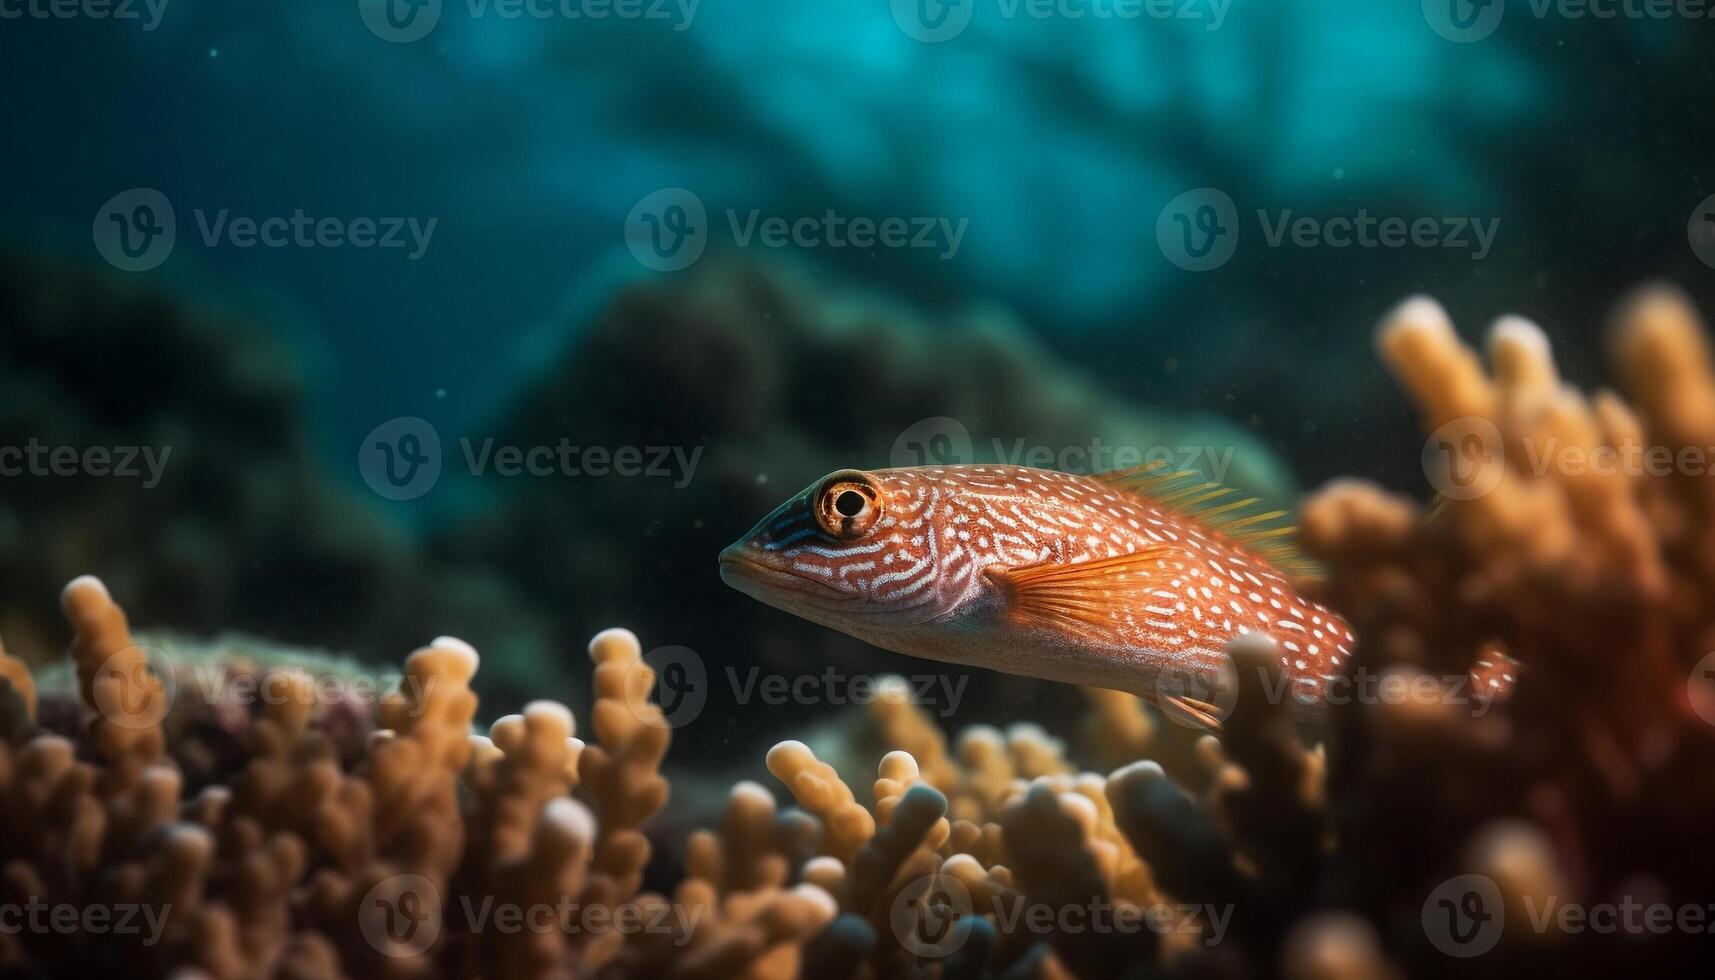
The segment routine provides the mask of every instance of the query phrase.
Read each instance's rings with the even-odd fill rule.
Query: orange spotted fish
[[[833,472],[791,498],[720,555],[722,580],[763,602],[901,654],[1134,693],[1195,724],[1219,729],[1218,706],[1161,683],[1164,675],[1213,677],[1227,665],[1226,644],[1244,633],[1262,633],[1276,642],[1294,701],[1315,707],[1350,655],[1354,635],[1338,615],[1299,594],[1283,572],[1296,566],[1281,511],[1258,511],[1259,502],[1186,471],[1170,472],[1150,467],[1093,476],[1006,465],[961,465]]]

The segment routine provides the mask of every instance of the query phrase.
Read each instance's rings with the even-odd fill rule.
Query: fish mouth
[[[857,602],[861,597],[838,592],[810,578],[777,568],[755,558],[740,543],[728,547],[719,554],[718,563],[721,579],[726,585],[772,606],[795,612],[809,608],[839,608]]]
[[[756,564],[744,555],[735,544],[723,550],[718,557],[719,574],[724,584],[746,592],[744,585]]]

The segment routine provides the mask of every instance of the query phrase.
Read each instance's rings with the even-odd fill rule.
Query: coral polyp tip
[[[44,758],[70,760],[75,754],[76,748],[71,740],[58,734],[41,734],[30,741],[30,748]]]
[[[1488,336],[1488,344],[1492,357],[1504,356],[1507,348],[1516,348],[1534,358],[1545,361],[1552,361],[1551,347],[1547,335],[1537,323],[1525,317],[1516,315],[1503,315],[1492,324]]]
[[[920,769],[916,760],[910,753],[902,750],[894,750],[884,755],[878,766],[878,772],[888,778],[899,780],[911,780],[919,777]]]
[[[583,842],[592,842],[597,834],[595,817],[586,805],[569,797],[560,797],[550,801],[543,810],[543,819],[572,839]]]
[[[812,759],[814,754],[806,744],[798,740],[784,740],[774,745],[766,755],[766,764],[771,771],[776,771],[778,766],[794,761]]]
[[[97,575],[85,574],[74,578],[65,585],[61,594],[61,604],[69,618],[73,615],[74,609],[92,603],[106,604],[112,601],[110,593],[104,582]]]
[[[1361,917],[1345,911],[1329,911],[1307,917],[1295,925],[1282,944],[1281,967],[1286,980],[1380,980],[1389,976],[1382,947],[1373,927]]]
[[[964,729],[959,736],[957,744],[961,750],[968,746],[997,750],[1005,749],[1005,738],[999,729],[991,725],[977,724]]]
[[[1410,297],[1396,306],[1383,317],[1377,335],[1378,348],[1385,351],[1407,334],[1418,334],[1450,339],[1456,335],[1451,319],[1444,307],[1431,297],[1420,295]]]
[[[772,792],[758,782],[751,780],[740,780],[731,787],[728,797],[735,803],[773,810],[777,804]]]
[[[553,724],[562,729],[565,737],[575,734],[575,719],[570,709],[560,702],[544,699],[540,699],[526,704],[522,713],[526,722],[534,719]]]
[[[1696,321],[1697,314],[1691,300],[1681,288],[1668,283],[1656,282],[1645,284],[1635,289],[1622,300],[1615,312],[1615,322],[1637,324],[1645,328],[1662,323],[1678,324]]]
[[[599,632],[589,641],[588,650],[592,661],[599,664],[617,661],[625,664],[635,660],[641,655],[641,644],[635,633],[623,627],[610,627]]]
[[[162,830],[166,845],[175,853],[185,857],[206,858],[213,853],[215,845],[214,838],[207,828],[191,823],[176,823],[167,826]]]
[[[1139,760],[1115,770],[1108,778],[1109,787],[1122,784],[1134,784],[1146,781],[1165,778],[1165,772],[1160,763],[1153,760]]]
[[[807,903],[818,920],[824,923],[832,920],[840,913],[839,904],[825,889],[813,883],[803,882],[793,887],[791,894]]]
[[[178,770],[170,766],[157,764],[146,767],[141,774],[140,780],[143,785],[159,791],[169,791],[176,796],[184,779]]]
[[[454,657],[461,666],[461,672],[466,676],[474,676],[480,665],[480,657],[474,646],[458,638],[449,636],[440,636],[431,641],[428,648],[447,653]]]
[[[887,674],[879,678],[876,684],[875,692],[877,699],[885,700],[897,703],[911,700],[911,687],[905,678],[895,674]]]

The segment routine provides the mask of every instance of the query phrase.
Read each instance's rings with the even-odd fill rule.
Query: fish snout
[[[718,566],[722,581],[729,586],[737,587],[739,578],[743,573],[743,566],[748,560],[746,556],[749,536],[724,548],[718,555]]]

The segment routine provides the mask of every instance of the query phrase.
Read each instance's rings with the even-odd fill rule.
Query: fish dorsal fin
[[[1269,508],[1262,500],[1208,478],[1194,469],[1176,469],[1158,461],[1131,468],[1096,474],[1093,479],[1137,496],[1215,531],[1292,578],[1316,575],[1317,567],[1299,552],[1295,539],[1297,528],[1290,523],[1290,511]]]
[[[1132,553],[1070,564],[1051,561],[1039,564],[1013,567],[990,566],[984,573],[1000,587],[1006,599],[1008,611],[1021,625],[1044,624],[1075,631],[1113,629],[1115,611],[1136,607],[1163,576],[1175,574],[1187,559],[1178,546],[1159,544]]]

